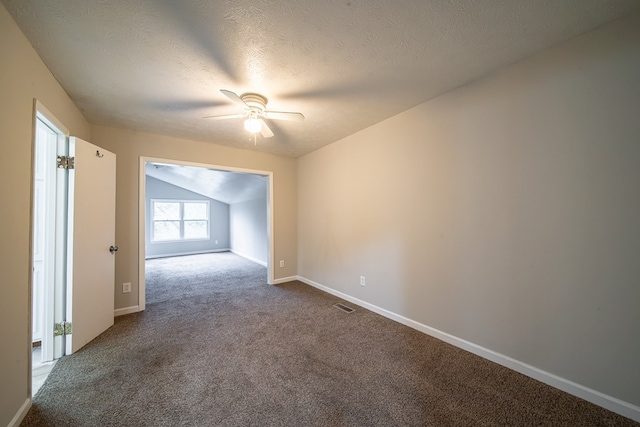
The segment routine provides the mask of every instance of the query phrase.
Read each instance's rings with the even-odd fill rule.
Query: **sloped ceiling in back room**
[[[199,167],[171,164],[156,163],[146,163],[146,175],[204,196],[230,205],[256,199],[265,198],[267,189],[267,178],[261,175],[239,172],[216,170]]]
[[[91,123],[165,134],[292,157],[299,157],[511,63],[638,9],[638,0],[449,0],[217,0],[129,0],[125,1],[81,0],[52,1],[34,0],[1,0],[53,73]],[[256,92],[268,97],[268,110],[303,112],[305,121],[266,120],[275,136],[267,139],[258,134],[255,142],[243,128],[243,119],[211,120],[203,116],[241,113],[240,105],[221,93],[221,88],[237,93]]]

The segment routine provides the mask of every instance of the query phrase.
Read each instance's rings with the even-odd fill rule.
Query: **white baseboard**
[[[364,301],[305,278],[298,276],[297,280],[374,312],[390,319],[477,355],[549,385],[633,420],[640,422],[640,407],[581,385],[504,355],[457,337],[415,321]]]
[[[273,281],[273,285],[275,285],[289,282],[294,281],[299,279],[298,276],[292,276],[288,277],[276,279]]]
[[[163,254],[151,255],[146,254],[145,259],[153,259],[169,257],[192,255],[204,254],[208,253],[227,252],[231,250],[228,248],[222,248],[220,249],[214,249],[201,251],[197,251],[183,252]]]
[[[246,259],[259,264],[265,267],[268,267],[267,262],[263,261],[247,255],[243,254],[232,249],[230,251],[235,254]]]
[[[123,308],[115,309],[114,312],[114,317],[116,317],[128,314],[135,313],[141,311],[139,306],[137,304],[136,306],[132,306]]]
[[[27,398],[13,418],[8,424],[8,427],[18,427],[26,416],[28,412],[32,405],[32,401],[31,398]]]

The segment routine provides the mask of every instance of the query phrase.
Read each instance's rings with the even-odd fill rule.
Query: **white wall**
[[[231,250],[238,254],[266,265],[267,261],[267,203],[266,198],[263,198],[234,204],[230,205],[230,218]]]
[[[0,300],[0,324],[4,325],[2,333],[2,350],[0,354],[0,425],[6,426],[29,405],[29,369],[28,356],[31,344],[29,335],[30,277],[30,223],[32,168],[33,102],[35,97],[73,134],[90,141],[90,126],[28,42],[2,4],[0,4],[0,139],[4,158],[8,159],[0,169],[0,198],[3,202],[0,211],[0,261],[2,296]]]
[[[147,175],[146,180],[146,247],[145,254],[147,258],[162,256],[201,252],[211,252],[229,249],[230,245],[229,234],[229,205],[154,178]],[[150,233],[152,222],[150,217],[151,207],[151,199],[198,200],[209,200],[210,219],[209,224],[210,240],[168,242],[151,242]]]
[[[638,15],[586,34],[389,119],[299,159],[298,168],[298,274],[306,280],[324,286],[633,405],[640,418],[640,334],[640,19]],[[366,276],[366,287],[359,286],[359,275]]]

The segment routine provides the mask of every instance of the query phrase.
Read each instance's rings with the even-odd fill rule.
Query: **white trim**
[[[27,398],[18,411],[14,416],[13,419],[9,422],[7,427],[18,427],[24,419],[32,405],[32,401],[31,398]]]
[[[153,259],[169,257],[183,256],[190,255],[194,255],[210,253],[227,252],[231,252],[230,248],[223,248],[219,249],[214,249],[198,251],[182,252],[173,253],[165,254],[150,255],[145,258],[148,259]]]
[[[39,119],[57,135],[56,145],[52,150],[54,159],[56,154],[62,154],[67,148],[67,140],[70,134],[68,128],[61,123],[38,99],[34,98],[33,103],[31,151],[30,168],[29,248],[29,265],[32,272],[34,264],[33,250],[35,205],[34,201],[35,185],[37,123]],[[42,337],[43,347],[43,356],[46,360],[61,357],[63,353],[60,344],[62,338],[55,339],[52,334],[53,324],[57,320],[55,306],[58,298],[64,298],[62,269],[48,269],[49,277],[53,286],[53,292],[47,296],[44,316],[43,331],[49,331]],[[62,171],[54,167],[54,171],[51,182],[55,188],[48,191],[55,200],[50,203],[55,206],[55,214],[53,236],[53,242],[47,251],[56,259],[51,260],[53,265],[61,265],[66,253],[64,248],[65,240],[63,231],[66,223],[66,191],[61,191],[62,187],[66,188],[66,181],[60,179],[60,174],[65,175]],[[31,272],[28,277],[28,294],[29,298],[28,319],[28,337],[29,347],[31,347],[33,328],[33,276]],[[28,378],[29,382],[28,388],[31,395],[32,381],[32,352],[29,351],[28,362],[29,374]],[[48,289],[52,289],[51,285]]]
[[[36,99],[34,99],[35,103],[36,116],[38,117],[49,126],[56,128],[66,136],[68,137],[70,134],[69,130],[39,101]]]
[[[250,261],[254,262],[263,266],[266,267],[268,266],[267,262],[265,262],[255,258],[248,255],[243,254],[235,250],[231,249],[230,248],[230,252],[231,252]]]
[[[267,193],[266,197],[267,205],[267,233],[268,251],[267,258],[268,262],[267,269],[267,283],[271,285],[274,284],[275,279],[274,266],[274,258],[275,254],[274,247],[274,222],[275,215],[273,214],[274,210],[274,185],[273,174],[271,171],[268,176],[267,185]]]
[[[297,280],[374,312],[402,324],[501,365],[585,400],[640,423],[640,407],[589,388],[494,351],[428,326],[346,294],[300,276],[297,276]]]
[[[142,311],[138,305],[134,306],[133,306],[117,309],[114,310],[114,317],[135,313]]]
[[[274,280],[274,281],[273,285],[276,285],[293,281],[298,280],[299,280],[299,276],[289,276],[291,277],[286,277]]]
[[[145,246],[146,238],[146,232],[145,228],[146,224],[146,182],[145,159],[144,157],[140,156],[139,171],[139,188],[138,225],[138,254],[139,258],[138,263],[138,306],[141,311],[145,310],[146,304],[145,279],[145,272],[146,250]]]

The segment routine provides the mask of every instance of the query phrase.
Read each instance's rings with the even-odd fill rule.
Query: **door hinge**
[[[72,324],[68,322],[62,322],[54,324],[54,337],[56,336],[71,335],[72,333]]]
[[[57,166],[58,168],[67,169],[74,169],[75,162],[75,158],[74,157],[64,156],[57,156]]]

